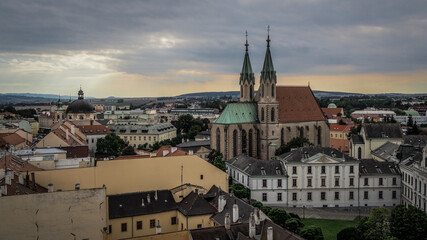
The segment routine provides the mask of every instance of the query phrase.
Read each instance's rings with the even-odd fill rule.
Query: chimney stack
[[[147,194],[147,203],[149,204],[151,200],[150,198],[150,194]]]
[[[24,173],[23,172],[19,172],[19,184],[24,185]]]
[[[75,185],[75,190],[80,190],[80,185],[81,184],[77,183]]]
[[[225,216],[225,218],[224,225],[227,230],[229,230],[231,226],[231,223],[230,214],[227,212]]]
[[[272,227],[268,227],[267,232],[267,240],[273,240],[273,228]]]
[[[255,213],[251,212],[249,220],[249,238],[254,238],[256,233],[255,220],[254,214]]]
[[[75,135],[75,126],[73,125],[71,125],[70,129],[71,127],[71,134],[74,135]]]
[[[233,223],[237,222],[239,218],[239,210],[238,206],[236,202],[236,199],[235,202],[233,205]]]
[[[255,208],[254,210],[254,214],[255,224],[258,225],[260,224],[260,212],[259,208]]]
[[[160,234],[162,230],[161,226],[160,225],[160,220],[158,220],[158,223],[156,227],[156,234]]]
[[[66,140],[69,140],[69,132],[67,128],[66,131]]]
[[[31,176],[32,186],[34,190],[36,188],[35,175],[34,171],[33,173],[32,171]]]
[[[188,155],[194,155],[194,151],[193,150],[189,150]]]
[[[155,192],[154,199],[156,202],[158,198],[158,194],[157,190]]]
[[[145,206],[144,199],[145,198],[142,198],[141,205],[141,206]]]
[[[218,212],[222,212],[223,211],[226,204],[225,196],[224,195],[220,195],[218,199]]]
[[[48,184],[48,191],[49,193],[54,192],[54,188],[53,184]]]

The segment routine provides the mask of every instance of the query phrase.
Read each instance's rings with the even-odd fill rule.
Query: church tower
[[[259,159],[267,160],[274,156],[274,153],[278,146],[280,133],[279,130],[279,126],[278,109],[279,105],[276,99],[276,91],[277,77],[274,68],[270,50],[270,40],[268,32],[267,47],[263,68],[260,77],[260,85],[257,98],[258,100],[258,116],[260,123],[260,133],[259,140],[261,145],[261,149]]]
[[[255,81],[254,74],[252,70],[251,64],[248,52],[248,46],[249,46],[247,38],[247,31],[246,34],[246,43],[245,45],[246,49],[242,70],[240,76],[240,102],[252,102],[254,99],[254,89]]]

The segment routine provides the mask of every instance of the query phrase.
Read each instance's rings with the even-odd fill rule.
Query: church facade
[[[89,102],[84,99],[84,93],[81,87],[78,93],[78,99],[71,102],[71,97],[69,105],[66,109],[64,108],[61,99],[58,99],[57,106],[55,113],[54,122],[69,120],[96,120],[96,112],[93,106]]]
[[[270,50],[270,39],[268,35],[267,42],[267,48],[263,67],[261,72],[258,93],[254,95],[255,79],[248,52],[248,43],[246,39],[246,50],[240,80],[240,102],[228,104],[219,118],[211,123],[211,148],[220,151],[224,156],[224,160],[228,160],[242,153],[255,158],[265,160],[271,159],[274,155],[275,150],[295,137],[305,137],[316,146],[329,147],[329,128],[326,120],[310,88],[305,86],[277,86],[277,76],[274,68]]]

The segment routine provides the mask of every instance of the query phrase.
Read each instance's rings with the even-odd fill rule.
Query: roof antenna
[[[246,48],[246,52],[248,52],[248,45],[249,47],[248,40],[248,34],[246,30],[246,42],[245,46]]]
[[[269,37],[270,27],[268,24],[268,34],[267,43],[267,47],[270,47],[270,38]]]

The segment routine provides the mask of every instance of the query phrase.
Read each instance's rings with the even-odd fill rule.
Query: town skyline
[[[169,7],[157,2],[113,2],[100,5],[84,2],[33,2],[26,4],[5,1],[0,4],[0,18],[4,24],[0,28],[4,35],[0,42],[0,93],[20,92],[47,93],[66,95],[74,95],[81,84],[89,97],[149,97],[172,96],[194,92],[239,91],[238,81],[244,55],[245,31],[248,31],[249,51],[256,80],[255,90],[259,85],[259,76],[266,47],[267,25],[271,26],[271,51],[278,77],[278,85],[310,85],[314,90],[365,93],[427,93],[426,47],[424,43],[427,38],[426,15],[427,4],[421,1],[410,4],[391,2],[383,3],[377,2],[345,3],[306,1],[297,3],[277,1],[262,3],[247,1],[204,3],[175,2]]]

